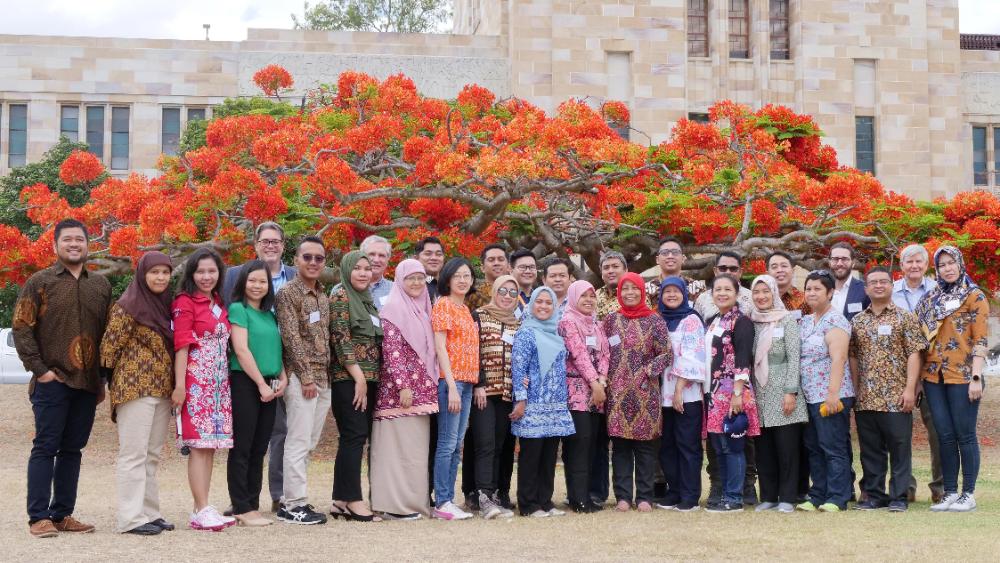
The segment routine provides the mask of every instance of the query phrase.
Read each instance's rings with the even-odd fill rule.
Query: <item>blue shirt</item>
[[[376,282],[374,282],[368,287],[373,299],[375,307],[379,310],[381,310],[385,300],[388,296],[393,285],[393,282],[384,276]]]
[[[910,288],[907,284],[905,279],[896,280],[893,285],[892,300],[895,305],[900,308],[909,312],[913,313],[917,305],[924,295],[931,290],[937,287],[936,281],[930,278],[925,276],[920,285],[916,288]]]
[[[274,293],[275,294],[294,277],[293,273],[289,272],[287,267],[282,263],[280,271],[277,276],[272,276],[272,282]]]
[[[513,395],[515,401],[526,401],[525,415],[520,419],[511,423],[511,434],[524,438],[541,438],[574,435],[575,429],[568,407],[568,390],[566,378],[566,350],[562,351],[553,363],[547,374],[541,374],[534,333],[531,329],[520,329],[515,334],[511,358]]]

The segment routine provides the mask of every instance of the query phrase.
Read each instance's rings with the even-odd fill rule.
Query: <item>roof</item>
[[[1000,35],[976,34],[960,34],[960,48],[967,50],[1000,50]]]

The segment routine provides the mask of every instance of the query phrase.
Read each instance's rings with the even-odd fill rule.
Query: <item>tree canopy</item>
[[[23,188],[19,206],[44,234],[37,238],[14,225],[0,225],[0,281],[18,281],[52,261],[51,226],[68,215],[84,221],[93,230],[92,255],[95,268],[106,273],[125,273],[144,250],[161,249],[178,261],[198,247],[214,247],[234,264],[250,257],[252,226],[267,219],[282,222],[290,238],[317,231],[334,251],[344,252],[375,232],[392,240],[397,260],[428,234],[442,238],[449,253],[476,256],[486,244],[502,241],[512,248],[530,248],[538,256],[579,254],[594,271],[604,250],[620,249],[639,272],[652,265],[658,237],[672,234],[686,245],[688,274],[707,277],[712,254],[735,249],[749,258],[748,271],[761,271],[765,255],[782,249],[804,268],[818,267],[833,241],[851,240],[865,260],[890,264],[904,244],[920,241],[932,251],[946,240],[964,249],[972,276],[987,289],[1000,287],[997,246],[1000,236],[1000,201],[984,191],[963,192],[951,200],[920,201],[889,191],[871,175],[840,165],[812,118],[772,104],[756,110],[725,100],[711,107],[709,124],[682,119],[664,144],[646,146],[624,140],[612,130],[629,124],[628,107],[612,100],[596,107],[583,100],[567,100],[551,116],[523,99],[499,99],[480,85],[466,85],[453,101],[421,96],[410,78],[398,75],[382,80],[357,72],[344,72],[333,84],[310,91],[304,104],[293,106],[275,100],[245,104],[257,108],[213,119],[206,126],[203,145],[160,161],[161,176],[106,177],[97,159],[79,150],[65,160],[58,176],[70,186],[95,184],[86,203],[74,203],[42,182]],[[258,86],[276,97],[291,79],[274,69],[258,73]]]
[[[291,15],[296,29],[330,30],[347,30],[380,32],[423,33],[437,31],[450,17],[450,2],[446,0],[322,0],[314,5],[304,2],[304,13],[301,21],[297,15]]]

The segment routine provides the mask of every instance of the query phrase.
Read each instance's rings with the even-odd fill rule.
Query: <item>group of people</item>
[[[740,255],[720,253],[710,286],[681,276],[685,256],[678,240],[665,237],[655,252],[660,276],[646,282],[618,251],[605,252],[599,265],[603,288],[576,278],[572,262],[554,257],[540,269],[533,253],[489,244],[480,256],[483,281],[467,258],[450,258],[439,238],[427,237],[386,277],[393,248],[383,237],[372,236],[339,261],[340,282],[328,291],[321,282],[328,253],[321,238],[307,235],[295,246],[295,267],[281,263],[287,240],[280,225],[268,221],[255,229],[256,260],[228,269],[215,251],[201,248],[189,256],[172,291],[173,264],[162,252],[147,252],[138,261],[133,282],[113,304],[109,281],[87,269],[88,234],[83,223],[65,219],[55,227],[56,264],[32,276],[22,288],[14,313],[14,337],[21,359],[33,375],[29,389],[37,429],[27,470],[29,530],[38,538],[95,529],[73,517],[81,455],[100,403],[108,396],[119,436],[117,529],[124,533],[151,535],[175,528],[160,513],[156,473],[172,415],[176,417],[177,443],[187,453],[193,529],[219,531],[231,525],[269,526],[259,507],[267,452],[271,508],[278,520],[296,524],[325,524],[328,515],[308,502],[307,466],[331,407],[339,432],[329,516],[352,521],[485,518],[561,516],[552,496],[560,443],[570,510],[586,513],[601,510],[613,490],[616,511],[698,510],[703,460],[707,456],[710,488],[706,510],[728,513],[756,503],[756,510],[838,512],[855,495],[849,413],[855,413],[862,469],[858,509],[904,511],[916,488],[911,473],[911,412],[919,407],[931,441],[934,472],[932,511],[973,511],[979,455],[976,433],[989,308],[984,294],[967,275],[960,251],[944,246],[933,255],[937,281],[927,278],[928,254],[919,244],[901,252],[902,280],[880,266],[854,279],[854,249],[842,242],[830,248],[830,269],[809,272],[803,292],[793,286],[793,258],[778,251],[767,258],[767,272],[743,287]],[[231,508],[220,513],[209,501],[214,452],[228,449],[227,478]],[[370,495],[366,503],[361,480],[366,444]],[[454,502],[460,463],[464,509]],[[510,494],[517,449],[516,500]]]

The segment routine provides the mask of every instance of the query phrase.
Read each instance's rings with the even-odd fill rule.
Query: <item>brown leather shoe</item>
[[[58,536],[59,532],[51,520],[47,519],[42,519],[30,524],[30,531],[31,535],[37,538],[46,538]]]
[[[62,521],[57,522],[53,522],[55,529],[60,532],[75,533],[90,533],[95,530],[95,526],[83,523],[70,516],[66,516]]]

